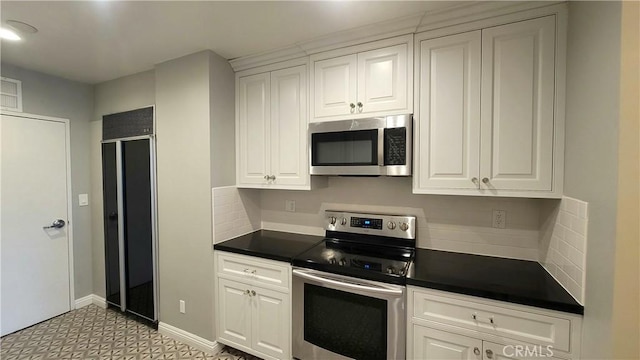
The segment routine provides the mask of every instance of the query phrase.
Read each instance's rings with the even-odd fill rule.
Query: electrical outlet
[[[295,212],[295,200],[285,200],[285,211],[291,212]]]
[[[492,227],[495,228],[499,228],[504,229],[506,225],[506,211],[502,210],[493,210],[493,216]]]
[[[183,314],[186,312],[185,306],[185,302],[184,300],[180,300],[179,303],[179,307],[180,313],[184,313]]]

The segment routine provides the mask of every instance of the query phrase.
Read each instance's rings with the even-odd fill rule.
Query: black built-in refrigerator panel
[[[105,240],[105,261],[107,302],[125,311],[142,317],[147,320],[156,321],[155,300],[155,277],[153,241],[154,221],[152,174],[151,138],[144,138],[103,143],[103,181]],[[124,304],[122,298],[122,292],[124,292]]]

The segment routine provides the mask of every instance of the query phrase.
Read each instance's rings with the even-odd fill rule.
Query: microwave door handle
[[[293,270],[293,274],[300,277],[320,282],[322,284],[328,284],[359,290],[361,290],[373,293],[378,293],[400,295],[404,292],[401,290],[387,289],[387,288],[368,286],[348,283],[326,278],[308,273],[304,271],[295,269]]]
[[[384,150],[385,152],[384,145],[384,133],[385,129],[383,128],[379,128],[378,131],[378,165],[380,166],[384,166]]]

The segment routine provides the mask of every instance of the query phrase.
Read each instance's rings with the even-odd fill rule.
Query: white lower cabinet
[[[514,359],[522,360],[536,358],[559,359],[580,359],[580,338],[582,317],[577,315],[490,300],[440,291],[409,286],[407,302],[408,317],[407,326],[407,359],[434,360],[448,359],[475,360]]]
[[[288,281],[282,282],[281,274],[290,274],[290,266],[286,263],[221,252],[216,252],[217,273],[216,313],[216,320],[218,341],[238,349],[265,359],[291,359],[291,294]],[[230,271],[235,267],[242,268],[239,272]]]

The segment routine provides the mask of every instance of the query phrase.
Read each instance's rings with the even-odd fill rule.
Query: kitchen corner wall
[[[261,213],[262,227],[268,229],[317,234],[323,234],[323,211],[328,210],[341,210],[409,214],[417,216],[417,247],[538,261],[539,257],[539,229],[540,201],[532,199],[433,195],[413,195],[411,178],[397,178],[389,177],[369,178],[347,177],[329,177],[328,187],[307,191],[261,190]],[[506,229],[492,228],[492,214],[494,210],[506,210]],[[296,212],[288,212],[284,210],[285,200],[295,200]]]
[[[203,51],[157,65],[155,71],[155,90],[156,101],[159,255],[160,321],[210,341],[215,339],[214,331],[212,221],[211,187],[229,185],[233,182],[235,171],[234,161],[216,160],[223,157],[234,159],[234,110],[235,79],[233,71],[227,61],[210,51]],[[179,313],[179,300],[185,300],[187,313]],[[223,143],[214,144],[216,138],[227,139]]]

